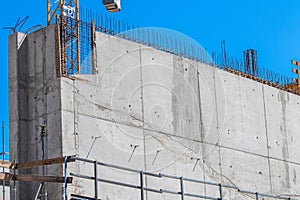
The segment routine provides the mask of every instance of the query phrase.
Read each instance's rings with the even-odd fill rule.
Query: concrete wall
[[[71,87],[74,92],[73,103],[68,103],[69,108],[64,112],[66,116],[63,120],[63,127],[69,130],[69,136],[76,132],[77,145],[69,147],[79,156],[132,168],[159,173],[164,173],[233,185],[241,189],[296,197],[300,194],[299,161],[296,154],[300,140],[297,135],[299,115],[300,97],[217,69],[210,66],[173,55],[131,42],[97,33],[97,59],[98,71],[97,76],[79,75],[74,82],[69,81],[62,99],[69,99]],[[139,199],[140,191],[104,184],[100,184],[99,189],[101,199]],[[100,168],[102,177],[139,185],[138,176]],[[179,190],[179,182],[152,178],[145,179],[148,188]],[[218,188],[205,185],[191,185],[186,185],[186,192],[218,197]],[[226,199],[255,199],[250,195],[244,195],[232,190],[225,190],[224,194]],[[92,184],[92,182],[78,182],[77,193],[93,196],[93,188],[83,187],[87,183]],[[147,192],[147,199],[181,199],[177,196]],[[85,163],[76,167],[80,173],[92,175],[92,167]],[[130,161],[129,160],[135,145],[139,145]],[[74,122],[75,131],[70,129]]]
[[[38,125],[41,120],[47,121],[48,143],[48,157],[71,155],[156,173],[162,173],[233,185],[242,189],[282,195],[288,195],[297,198],[300,193],[300,161],[297,152],[300,141],[297,131],[300,127],[299,122],[300,100],[298,96],[222,71],[210,66],[150,48],[139,44],[97,33],[97,75],[77,75],[74,80],[65,78],[57,79],[55,74],[54,30],[52,26],[27,37],[22,46],[26,52],[23,59],[20,49],[10,48],[10,84],[11,144],[12,158],[28,160],[40,158],[41,153],[40,144],[38,140],[40,132]],[[106,200],[121,199],[139,199],[140,191],[99,183],[99,197]],[[139,185],[139,175],[99,167],[99,177]],[[147,187],[159,189],[179,190],[179,181],[147,177],[145,181]],[[69,188],[70,193],[94,196],[93,182],[75,178],[73,183]],[[186,192],[218,197],[218,188],[206,185],[186,184]],[[69,165],[68,171],[93,176],[93,166],[87,163],[80,162]],[[229,199],[254,199],[254,196],[242,194],[232,190],[224,190],[224,198]],[[147,199],[180,199],[180,196],[146,192]],[[14,62],[26,59],[26,74],[22,75],[23,65]],[[51,185],[47,190],[59,192],[59,185]],[[10,37],[11,44],[15,43],[17,35]],[[20,97],[26,99],[26,106],[21,105]],[[22,120],[20,112],[28,113]],[[34,191],[37,185],[32,185],[29,191]],[[57,174],[62,174],[61,168],[57,168]],[[21,130],[26,131],[20,138]],[[131,157],[135,145],[138,146]]]
[[[62,155],[61,118],[61,114],[60,107],[61,103],[60,88],[60,79],[56,77],[56,49],[55,44],[56,30],[52,25],[29,35],[18,33],[9,36],[9,96],[10,118],[10,160],[18,163],[38,160],[42,159],[41,125],[47,125],[47,130],[45,140],[45,158],[57,157]],[[39,183],[17,183],[16,191],[11,190],[12,199],[33,199],[38,190]],[[60,186],[56,184],[47,184],[50,199],[61,197]],[[57,175],[62,174],[62,168],[59,166],[45,168],[45,173],[51,175]],[[17,173],[44,174],[44,168],[34,168],[36,169],[20,171]]]

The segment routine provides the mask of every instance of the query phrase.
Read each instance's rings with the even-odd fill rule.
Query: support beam
[[[47,182],[60,183],[64,183],[65,179],[63,176],[46,176],[27,174],[19,174],[15,175],[8,173],[0,173],[0,180],[11,181],[13,180],[25,182],[32,182],[30,181],[37,182]],[[68,177],[67,179],[67,183],[72,183],[73,178],[72,177]]]
[[[63,164],[64,162],[64,157],[56,157],[58,158],[53,158],[44,160],[40,160],[29,162],[22,163],[18,163],[15,165],[15,169],[26,169],[43,166],[59,164]],[[0,167],[3,168],[10,169],[14,169],[14,166],[12,162],[6,161],[0,161]],[[75,158],[73,156],[69,156],[67,159],[67,162],[75,162]]]
[[[8,161],[0,161],[0,166],[1,168],[12,169],[13,167],[13,163]]]
[[[64,162],[64,157],[59,157],[57,158],[48,159],[44,160],[32,161],[33,162],[20,163],[16,164],[16,169],[26,169],[36,167],[51,165],[59,164],[63,164]],[[67,159],[67,162],[75,162],[75,159],[71,156],[70,155]]]

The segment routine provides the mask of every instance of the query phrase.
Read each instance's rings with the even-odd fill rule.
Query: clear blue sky
[[[300,58],[300,0],[277,0],[269,1],[259,0],[245,1],[229,0],[225,1],[217,0],[208,0],[204,1],[200,0],[191,1],[167,0],[122,0],[122,12],[117,14],[113,14],[114,17],[139,26],[140,27],[160,27],[172,29],[183,33],[191,37],[197,41],[210,52],[213,50],[220,50],[220,41],[225,39],[227,46],[227,52],[234,57],[241,58],[243,50],[250,48],[258,49],[259,62],[260,66],[271,69],[280,73],[291,75],[290,71],[292,67],[290,60]],[[1,69],[0,78],[0,120],[5,120],[6,127],[8,124],[8,82],[7,78],[8,66],[7,43],[8,31],[1,29],[5,26],[13,26],[19,17],[31,16],[23,29],[39,24],[45,25],[46,21],[46,0],[12,0],[10,1],[2,1],[2,8],[0,14],[0,36],[1,43],[0,65]],[[81,6],[94,11],[106,13],[101,0],[80,0]]]

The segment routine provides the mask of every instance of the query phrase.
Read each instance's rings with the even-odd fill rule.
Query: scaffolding
[[[256,50],[250,49],[243,52],[244,56],[244,61],[230,57],[226,52],[225,42],[222,40],[222,53],[218,54],[212,51],[212,58],[210,58],[204,49],[193,45],[165,33],[157,32],[153,29],[141,28],[110,17],[106,15],[94,13],[85,9],[79,9],[79,5],[78,0],[47,0],[47,25],[54,24],[59,25],[59,47],[58,56],[60,59],[60,66],[57,66],[57,73],[58,77],[70,77],[77,74],[96,74],[96,55],[95,32],[100,32],[127,40],[135,42],[181,57],[207,64],[225,71],[263,83],[294,94],[300,95],[300,89],[294,85],[291,77],[276,73],[270,70],[258,66],[258,58]]]
[[[208,57],[206,50],[200,47],[195,47],[194,45],[171,36],[167,33],[156,31],[152,29],[138,27],[102,14],[99,15],[87,10],[80,10],[81,18],[79,25],[81,34],[80,45],[82,48],[80,53],[82,58],[81,67],[81,72],[84,74],[96,74],[96,55],[95,32],[99,32],[130,41],[134,42],[168,53],[194,61],[200,62],[225,71],[277,88],[295,94],[300,95],[300,91],[299,88],[294,86],[292,77],[283,75],[259,66],[258,61],[257,51],[252,49],[246,50],[244,53],[244,61],[230,57],[227,53],[225,47],[225,42],[222,43],[222,53],[212,53],[212,58]]]
[[[241,190],[236,186],[229,185],[220,183],[216,183],[212,182],[178,176],[170,175],[161,173],[157,174],[150,172],[128,168],[120,166],[83,158],[75,157],[76,162],[82,162],[92,164],[94,169],[94,176],[86,175],[84,174],[72,173],[69,174],[75,178],[84,179],[94,181],[94,197],[90,197],[76,194],[71,194],[71,199],[75,200],[92,199],[99,199],[99,195],[101,195],[101,191],[98,191],[98,183],[108,184],[129,189],[134,189],[139,190],[140,194],[140,200],[145,200],[145,193],[147,192],[159,194],[170,194],[179,196],[181,200],[183,200],[189,197],[192,197],[196,199],[224,200],[225,200],[224,189],[234,190],[236,192],[241,194],[252,195],[254,196],[256,200],[262,200],[267,197],[272,199],[291,200],[293,199],[290,197],[286,197],[249,191]],[[100,177],[98,173],[98,166],[118,170],[125,173],[131,173],[136,174],[140,181],[139,185],[132,184],[127,182],[121,182],[110,179],[105,179]],[[170,179],[178,181],[178,185],[181,191],[172,190],[168,189],[147,187],[145,183],[145,178],[148,176],[159,179]],[[189,193],[185,192],[185,183],[193,183],[201,185],[206,185],[214,187],[219,196],[208,196],[203,194]],[[176,186],[173,187],[176,188]]]
[[[101,191],[99,191],[99,183],[114,185],[114,186],[119,187],[138,190],[140,194],[140,200],[145,200],[145,193],[147,192],[159,194],[170,194],[179,196],[181,200],[183,200],[188,197],[192,197],[198,199],[225,200],[225,195],[224,190],[231,190],[237,193],[255,196],[255,200],[262,200],[266,197],[279,200],[294,200],[290,197],[286,196],[280,196],[249,191],[241,190],[236,186],[206,181],[197,179],[193,179],[180,176],[177,176],[160,173],[159,174],[120,166],[74,156],[66,156],[62,157],[59,157],[43,160],[21,163],[16,163],[8,161],[0,161],[0,167],[9,169],[13,172],[7,173],[0,173],[0,180],[13,183],[14,186],[17,181],[25,182],[56,183],[63,183],[62,192],[62,200],[68,200],[68,185],[72,183],[74,178],[90,180],[94,182],[94,197],[90,197],[79,194],[71,194],[70,196],[71,200],[96,199],[96,200],[100,199]],[[99,166],[120,171],[124,173],[131,173],[136,174],[140,181],[139,185],[132,184],[127,182],[123,182],[110,179],[101,178],[98,172],[98,168]],[[62,163],[64,170],[64,176],[60,176],[56,175],[52,176],[47,175],[27,174],[21,174],[17,173],[18,170],[29,169],[39,167],[43,167],[51,165],[57,165]],[[161,188],[148,187],[145,183],[145,178],[150,176],[159,179],[170,179],[178,181],[180,191]],[[218,196],[210,196],[199,193],[191,193],[185,192],[185,185],[188,183],[192,183],[200,185],[210,186],[214,187],[216,192],[212,193],[218,193]],[[75,163],[73,162],[80,163],[81,162],[93,165],[93,176],[82,174],[72,172],[68,174],[67,167],[69,163]],[[37,192],[35,199],[36,200],[41,189],[41,185]],[[177,188],[175,184],[173,188]]]
[[[79,0],[47,0],[47,25],[54,24],[59,25],[59,37],[60,43],[59,41],[60,49],[60,67],[58,67],[57,74],[60,77],[69,77],[75,74],[80,74],[80,39],[79,16]]]
[[[40,193],[42,189],[42,183],[63,183],[62,194],[62,200],[68,200],[68,192],[67,190],[68,184],[71,184],[74,178],[67,175],[67,163],[71,162],[75,162],[74,156],[63,156],[65,157],[60,157],[48,159],[22,163],[16,163],[8,161],[0,161],[0,167],[11,170],[11,172],[4,172],[0,173],[0,180],[4,182],[4,181],[9,183],[12,182],[13,187],[16,192],[16,181],[23,182],[39,182],[40,184],[35,197],[35,200],[39,198]],[[18,173],[19,170],[30,169],[38,167],[43,167],[51,165],[57,165],[62,163],[64,166],[64,176],[52,175],[27,174]]]

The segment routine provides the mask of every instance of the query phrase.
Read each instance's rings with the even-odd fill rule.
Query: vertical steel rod
[[[17,199],[16,184],[16,160],[14,160],[14,167],[13,171],[14,175],[13,182],[13,187],[15,198],[16,199]]]
[[[42,126],[41,129],[41,135],[42,151],[42,160],[45,160],[46,158],[46,143],[45,138],[47,134],[46,130],[46,126]],[[47,192],[45,182],[43,182],[42,185],[42,191],[43,199],[46,200],[47,198]],[[47,167],[43,166],[43,175],[46,175],[46,168]]]
[[[218,199],[222,200],[223,198],[222,184],[219,184],[219,188],[220,198]]]
[[[256,200],[259,200],[259,193],[256,192],[255,195],[256,193]]]
[[[97,161],[95,161],[94,164],[94,170],[95,184],[94,182],[95,186],[94,184],[95,188],[95,199],[98,200],[98,174],[97,165]]]
[[[144,174],[142,170],[140,173],[140,180],[141,194],[141,200],[144,200],[145,199],[144,194],[144,175],[142,174]]]
[[[181,200],[184,200],[184,182],[183,177],[180,178],[181,192]]]
[[[64,159],[64,178],[65,176],[64,185],[64,196],[65,200],[68,200],[68,196],[67,193],[68,195],[67,188],[67,156],[65,156]]]
[[[2,161],[4,161],[5,151],[5,141],[4,143],[5,138],[4,133],[5,135],[4,128],[4,121],[2,121]],[[5,200],[5,180],[3,180],[3,200]],[[5,171],[4,167],[3,166],[3,168],[2,170],[4,175]]]

